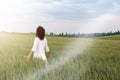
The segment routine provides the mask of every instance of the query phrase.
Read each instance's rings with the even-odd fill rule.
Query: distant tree
[[[120,33],[119,29],[116,33],[116,34],[120,34]]]
[[[76,37],[80,37],[81,35],[79,31],[76,35],[75,33]]]
[[[50,32],[50,36],[54,36],[54,33],[52,32]]]
[[[68,33],[66,31],[65,36],[68,36]]]
[[[61,33],[61,36],[64,36],[64,33]]]

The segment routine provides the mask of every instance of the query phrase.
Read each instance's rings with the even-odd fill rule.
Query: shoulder
[[[35,36],[35,40],[38,40],[40,38],[36,37]]]
[[[44,37],[44,41],[47,41],[47,39],[48,38]]]
[[[39,41],[39,38],[37,37],[35,37],[34,41]]]

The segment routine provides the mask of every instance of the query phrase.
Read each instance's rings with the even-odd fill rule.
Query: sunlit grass
[[[56,68],[55,69],[48,72],[41,76],[39,74],[33,79],[36,80],[119,80],[120,74],[119,75],[120,69],[119,70],[120,62],[120,44],[119,46],[120,40],[108,40],[94,39],[94,43],[89,48],[84,50],[81,55],[74,56],[76,57],[72,59],[71,59],[62,65],[60,65]],[[26,61],[25,58],[32,46],[32,45],[35,35],[31,34],[16,34],[0,33],[0,80],[23,80],[27,75],[31,75],[31,78],[38,70],[42,71],[43,68],[44,70],[44,64],[42,61],[35,59],[31,59],[30,61]],[[60,55],[64,56],[64,51],[70,50],[65,48],[68,47],[72,50],[76,50],[76,47],[71,47],[70,44],[73,44],[71,43],[77,39],[75,38],[57,37],[53,37],[47,36],[48,42],[51,52],[53,56],[52,58],[48,58],[48,61],[51,62],[58,59]],[[79,40],[83,41],[85,40],[89,41],[92,39],[87,39],[85,38]],[[81,47],[77,47],[79,49],[81,50]],[[87,43],[83,43],[81,44],[85,44]],[[77,53],[72,53],[75,54]]]

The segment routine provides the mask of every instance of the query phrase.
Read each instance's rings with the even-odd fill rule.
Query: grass
[[[33,79],[36,80],[119,80],[120,76],[119,71],[120,73],[119,65],[120,67],[120,44],[119,46],[120,40],[99,39],[93,39],[94,40],[94,44],[87,49],[83,51],[81,55],[76,56],[75,58],[71,59],[67,62],[62,65],[59,66],[49,72],[48,72],[41,76],[39,75],[40,73],[38,72],[37,76]],[[42,71],[43,68],[44,70],[44,64],[42,61],[34,59],[31,59],[31,60],[27,62],[25,59],[26,56],[30,50],[32,46],[35,36],[31,34],[26,34],[4,33],[0,33],[0,80],[22,80],[28,75],[34,75],[38,70]],[[51,52],[53,56],[52,58],[48,58],[48,62],[52,62],[53,59],[56,60],[56,58],[60,56],[63,52],[65,47],[72,43],[76,38],[56,37],[47,36],[48,42]],[[116,38],[120,35],[118,35],[114,38]],[[87,39],[87,40],[91,40],[92,39]],[[84,39],[85,41],[86,39],[86,38]],[[109,37],[104,37],[107,38]]]
[[[95,37],[99,39],[103,39],[116,40],[120,40],[120,34],[116,35],[106,36],[99,37]]]

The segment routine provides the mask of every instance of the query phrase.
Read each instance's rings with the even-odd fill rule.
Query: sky
[[[120,0],[0,0],[0,31],[17,32],[35,32],[36,28],[40,25],[44,27],[46,29],[46,33],[52,32],[57,33],[65,32],[72,33],[79,33],[77,32],[84,33],[105,32],[115,31],[120,30],[120,22],[119,24],[120,18]]]

